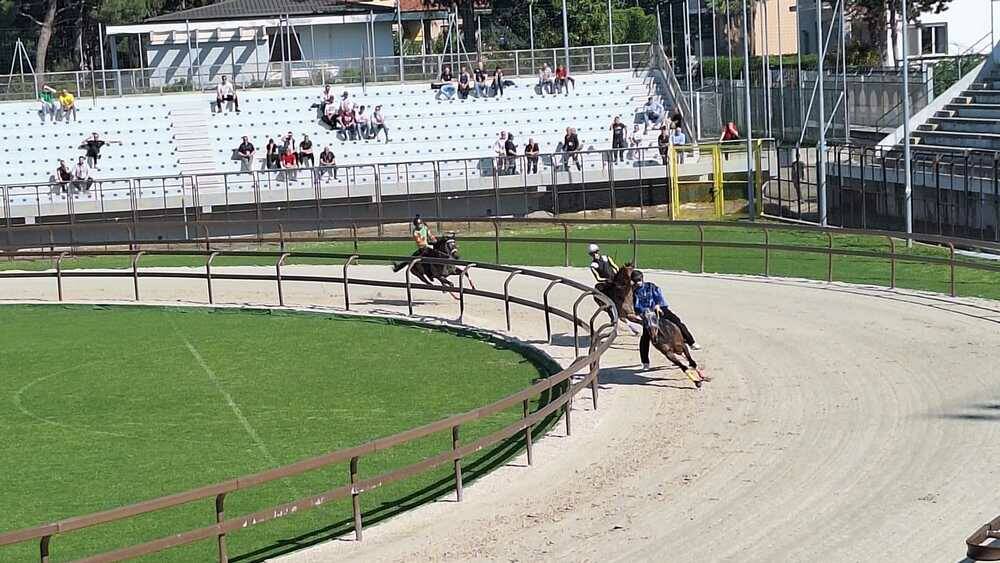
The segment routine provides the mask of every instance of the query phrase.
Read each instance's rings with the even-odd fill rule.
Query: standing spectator
[[[722,141],[729,141],[741,139],[737,128],[734,122],[730,121],[726,125],[719,140]]]
[[[332,101],[324,104],[323,115],[321,119],[330,129],[338,129],[339,127],[338,121],[337,104]]]
[[[475,86],[474,84],[476,98],[483,97],[488,92],[488,88],[486,84],[486,77],[487,75],[482,61],[479,61],[474,72]]]
[[[635,124],[632,134],[629,140],[630,146],[630,154],[629,158],[633,160],[643,159],[642,146],[644,142],[644,132],[640,131],[640,124]]]
[[[494,95],[503,96],[504,82],[504,75],[503,71],[499,65],[497,65],[494,72],[493,77],[493,81],[491,87]]]
[[[655,129],[661,126],[664,112],[662,104],[652,96],[649,96],[647,103],[643,106],[642,110],[644,117],[644,133],[648,132],[648,131],[651,126]]]
[[[306,161],[308,161],[308,166],[311,167],[315,166],[313,148],[313,144],[308,135],[304,133],[302,141],[299,143],[298,162],[299,166],[306,167]]]
[[[340,117],[341,127],[345,134],[346,138],[352,140],[352,141],[357,140],[357,125],[355,121],[355,114],[353,110],[349,112],[341,112]]]
[[[612,132],[612,162],[616,163],[620,160],[624,161],[624,154],[626,146],[626,134],[627,128],[625,124],[621,122],[620,116],[616,116],[613,120],[610,128]]]
[[[77,109],[75,103],[75,96],[67,90],[63,89],[58,98],[61,114],[63,117],[64,121],[68,122],[71,114],[75,122],[77,118]]]
[[[582,165],[579,152],[580,150],[580,143],[575,129],[571,127],[567,127],[563,142],[564,157],[563,162],[565,171],[569,172],[569,161],[571,158],[574,162],[578,171],[582,171]]]
[[[444,66],[441,73],[440,78],[441,83],[436,98],[441,99],[442,95],[446,99],[452,99],[455,93],[455,87],[452,80],[454,80],[450,66]]]
[[[381,105],[376,105],[372,118],[372,133],[371,137],[377,140],[380,131],[385,131],[386,143],[389,143],[389,131],[385,123],[385,117]]]
[[[266,149],[265,164],[267,169],[278,169],[280,166],[280,158],[281,152],[280,147],[272,137],[268,137],[268,141],[266,145]]]
[[[56,170],[54,176],[60,191],[63,193],[69,193],[70,181],[74,178],[73,173],[63,159],[59,159],[59,165]]]
[[[679,163],[684,163],[684,154],[679,147],[685,145],[687,141],[684,133],[682,129],[676,127],[670,137],[670,144],[673,145],[678,156]]]
[[[362,139],[369,139],[369,117],[365,112],[365,106],[361,105],[355,113],[354,120],[359,131],[359,137]]]
[[[332,179],[337,180],[336,158],[328,144],[321,153],[320,156],[320,163],[321,169],[319,178],[322,179],[323,174],[332,174]]]
[[[241,171],[246,172],[252,170],[253,160],[255,153],[255,148],[247,136],[242,136],[242,142],[237,149],[237,154],[241,163]]]
[[[56,122],[58,104],[56,99],[58,95],[57,91],[46,84],[43,84],[39,96],[40,107],[39,110],[43,123],[48,117],[51,121]]]
[[[238,97],[233,86],[228,80],[227,76],[223,74],[221,81],[217,86],[216,91],[216,104],[218,108],[218,112],[222,114],[224,102],[233,102],[236,113],[240,113]]]
[[[90,171],[85,161],[85,156],[79,156],[77,164],[73,172],[73,184],[76,191],[88,191],[93,183],[93,180],[90,176]]]
[[[682,128],[683,124],[683,117],[679,109],[675,108],[670,116],[670,120],[672,124],[673,128]]]
[[[553,78],[551,69],[547,63],[539,70],[539,82],[540,92],[543,94],[547,93],[552,94],[555,90],[555,84]]]
[[[291,147],[287,147],[281,156],[280,164],[282,169],[286,171],[286,178],[294,181],[297,177],[295,170],[298,168],[298,162],[295,153]]]
[[[539,145],[533,140],[535,139],[529,137],[527,145],[525,146],[524,153],[526,157],[526,173],[537,173],[539,156]]]
[[[568,85],[572,84],[575,91],[575,79],[568,74],[568,69],[563,65],[561,64],[557,66],[556,73],[556,85],[559,92],[565,90],[565,95],[569,95],[569,89]]]
[[[668,154],[670,143],[670,137],[666,126],[663,126],[657,140],[657,144],[663,165],[668,165]]]
[[[494,144],[494,151],[496,155],[496,164],[495,168],[498,174],[504,174],[506,167],[505,159],[506,151],[506,145],[507,135],[506,131],[501,131],[496,142]]]
[[[517,148],[515,143],[513,134],[509,134],[505,143],[506,170],[507,174],[516,174]]]
[[[283,138],[281,148],[281,154],[284,154],[287,150],[291,150],[293,153],[296,152],[296,143],[292,132],[290,130]]]
[[[93,132],[90,138],[83,140],[79,148],[85,149],[88,166],[93,169],[100,170],[98,164],[101,157],[100,152],[101,148],[105,145],[111,143],[121,144],[120,141],[107,141],[100,140],[97,132]]]
[[[463,68],[458,80],[458,88],[457,86],[458,94],[460,99],[467,99],[472,88],[472,79],[467,69]]]

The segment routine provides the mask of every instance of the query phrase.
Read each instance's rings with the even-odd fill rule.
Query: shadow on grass
[[[351,534],[354,530],[353,515],[328,525],[297,536],[276,541],[264,547],[230,558],[231,562],[257,563]],[[454,476],[450,475],[415,491],[382,504],[378,507],[362,512],[364,528],[368,528],[416,507],[431,502],[454,502],[454,499],[442,498],[455,492]],[[518,433],[487,451],[482,457],[463,465],[463,484],[468,485],[497,468],[505,465],[524,449],[523,433]],[[544,436],[558,421],[562,409],[558,409],[533,428],[532,436],[534,441]],[[566,388],[565,384],[554,388],[552,393],[543,393],[536,408],[541,408],[562,394]]]

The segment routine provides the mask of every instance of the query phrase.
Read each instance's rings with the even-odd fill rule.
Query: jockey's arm
[[[600,275],[596,266],[595,267],[596,262],[592,262],[589,268],[596,281],[600,282],[605,281]]]
[[[611,267],[612,271],[617,272],[619,269],[618,265],[614,262],[613,258],[609,256],[605,257],[607,258],[608,262]]]

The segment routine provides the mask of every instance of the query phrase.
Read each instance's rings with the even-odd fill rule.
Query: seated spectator
[[[650,95],[646,104],[643,106],[642,111],[644,118],[644,133],[648,132],[649,128],[651,127],[655,129],[661,126],[664,113],[663,107],[657,99]]]
[[[684,163],[684,153],[679,148],[686,144],[687,140],[683,130],[679,128],[675,128],[670,136],[670,142],[674,147],[677,152],[679,162]]]
[[[296,152],[296,142],[294,138],[293,134],[290,130],[282,139],[282,142],[280,150],[281,154],[285,154],[286,150],[291,150],[293,153]]]
[[[620,116],[615,116],[610,127],[612,134],[612,149],[611,154],[612,158],[612,162],[616,163],[620,160],[625,161],[626,135],[627,127],[621,120]]]
[[[218,112],[222,114],[224,102],[232,102],[237,113],[240,113],[238,97],[233,86],[228,80],[227,76],[223,74],[221,81],[217,86],[216,91],[216,104],[218,108]]]
[[[719,140],[722,141],[729,141],[741,139],[737,128],[734,122],[730,121],[726,125]]]
[[[332,101],[324,104],[323,115],[321,118],[322,122],[332,129],[339,129],[338,116],[338,111],[337,104]]]
[[[295,153],[291,147],[287,147],[281,156],[280,163],[281,169],[286,171],[286,179],[295,180],[297,176],[295,171],[298,167],[298,162]]]
[[[666,126],[662,126],[660,134],[657,139],[657,144],[662,161],[663,166],[668,165],[668,157],[670,142],[670,137]]]
[[[564,65],[560,64],[555,71],[556,79],[555,81],[558,93],[565,90],[565,95],[569,95],[569,89],[568,85],[572,84],[575,91],[575,79],[568,74],[568,70]]]
[[[243,136],[242,141],[237,150],[237,154],[240,160],[242,173],[252,170],[253,160],[255,153],[255,148],[247,136]]]
[[[347,139],[352,140],[357,140],[358,129],[355,120],[355,113],[353,110],[345,113],[343,111],[340,116],[341,127],[344,132]]]
[[[64,193],[68,193],[70,188],[70,183],[74,177],[73,173],[63,159],[59,159],[59,165],[56,170],[54,177],[61,192]]]
[[[327,106],[333,104],[335,105],[336,100],[336,96],[332,91],[331,85],[327,84],[324,88],[321,98],[320,110],[325,114]]]
[[[467,99],[472,89],[472,79],[467,69],[463,69],[459,76],[457,90],[460,99]]]
[[[71,114],[75,122],[77,116],[77,109],[75,103],[75,96],[67,90],[63,89],[58,98],[60,108],[60,112],[64,121],[68,121]]]
[[[564,154],[563,163],[565,171],[569,172],[569,161],[571,158],[574,162],[578,171],[582,171],[582,164],[579,152],[580,150],[580,144],[576,130],[571,127],[567,127],[563,142],[563,148]]]
[[[493,80],[491,85],[491,89],[494,95],[503,96],[503,91],[505,84],[504,74],[503,71],[499,65],[497,65],[494,72],[493,76]]]
[[[278,169],[280,166],[280,160],[281,150],[279,146],[272,137],[268,137],[268,142],[266,146],[266,150],[265,165],[267,169]]]
[[[313,148],[313,144],[308,135],[304,133],[302,141],[299,144],[299,151],[297,155],[298,164],[302,167],[307,167],[306,163],[308,160],[308,167],[312,167],[315,166]]]
[[[539,82],[540,92],[543,94],[547,93],[552,94],[555,90],[555,82],[554,82],[551,69],[547,63],[539,70]]]
[[[670,120],[673,128],[682,128],[683,124],[683,117],[679,109],[675,108],[670,116]]]
[[[39,96],[40,107],[39,112],[44,123],[48,117],[51,121],[55,122],[57,115],[58,104],[57,101],[58,92],[46,84],[43,84],[40,91]]]
[[[336,157],[328,145],[327,145],[321,153],[320,156],[320,163],[321,169],[319,174],[319,178],[322,179],[323,175],[328,174],[332,174],[332,179],[337,180]]]
[[[341,101],[339,105],[339,117],[342,119],[345,114],[351,114],[353,117],[355,106],[354,102],[350,99],[348,91],[344,91],[341,95]]]
[[[506,168],[505,158],[506,154],[506,145],[507,135],[506,131],[501,131],[496,142],[494,144],[493,148],[496,155],[496,162],[495,169],[498,174],[503,174]]]
[[[366,107],[362,104],[355,113],[354,118],[359,134],[360,139],[369,139],[369,116],[365,112]]]
[[[440,76],[440,85],[436,97],[439,101],[443,97],[450,100],[454,97],[456,90],[455,86],[453,83],[453,75],[450,66],[444,66]]]
[[[505,143],[506,171],[507,174],[516,174],[517,150],[513,134],[509,134]]]
[[[91,177],[89,168],[86,163],[84,156],[79,156],[77,164],[73,172],[73,184],[75,191],[89,191],[94,181]]]
[[[484,69],[483,62],[479,61],[474,72],[475,87],[475,94],[477,98],[486,95],[488,92],[488,88],[486,81],[487,74]]]
[[[642,150],[644,142],[644,132],[640,130],[640,125],[635,123],[634,129],[630,137],[629,142],[630,150],[629,159],[634,160],[642,159],[643,157]]]
[[[535,142],[533,138],[529,138],[524,150],[524,153],[526,158],[525,173],[537,173],[539,156],[539,145]]]
[[[389,131],[385,123],[385,117],[381,105],[377,105],[374,110],[370,127],[371,127],[371,138],[377,140],[378,136],[381,131],[385,131],[386,143],[389,143]]]
[[[90,138],[83,141],[79,147],[86,150],[86,156],[89,168],[100,170],[98,166],[99,160],[101,156],[100,153],[101,148],[106,144],[112,143],[121,144],[121,141],[106,141],[100,140],[97,132],[93,132]]]

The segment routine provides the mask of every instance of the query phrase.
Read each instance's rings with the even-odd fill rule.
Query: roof
[[[366,14],[373,11],[378,12],[394,11],[394,7],[390,8],[373,3],[368,3],[357,0],[224,0],[220,2],[202,7],[179,11],[147,19],[146,22],[170,22],[243,19],[280,16],[337,15]]]
[[[400,8],[402,12],[440,11],[449,9],[453,4],[452,0],[400,0]],[[474,0],[474,6],[476,10],[488,10],[492,8],[492,0]]]

